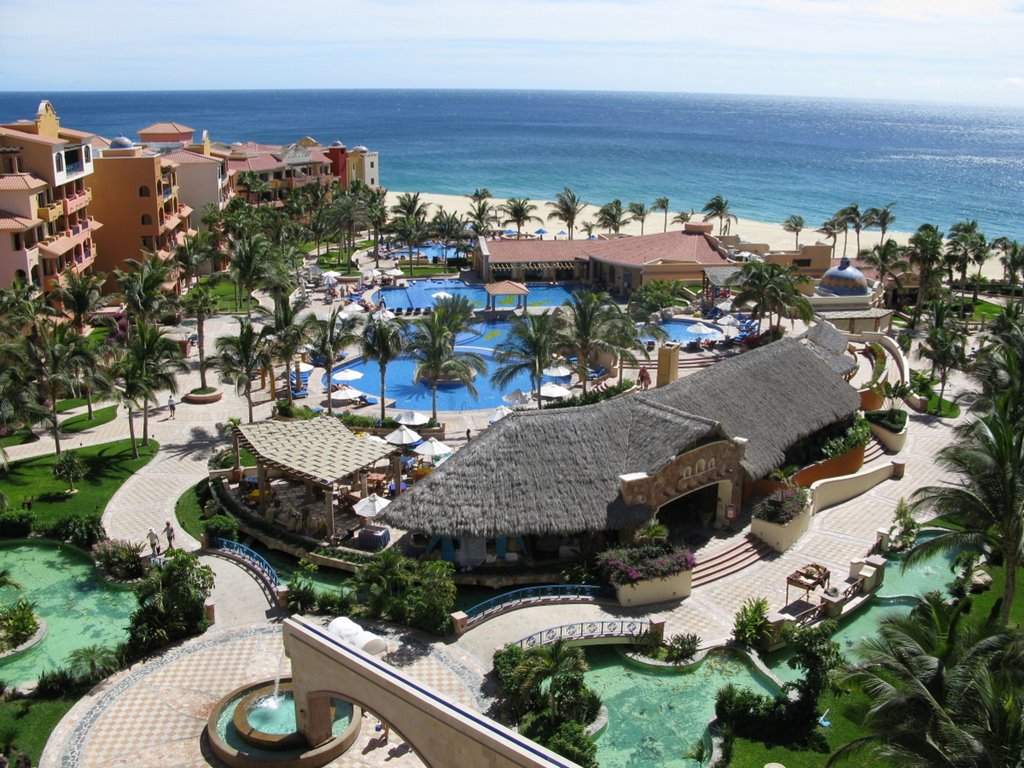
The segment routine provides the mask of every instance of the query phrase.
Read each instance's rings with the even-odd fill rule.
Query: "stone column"
[[[333,492],[333,485],[328,485],[324,487],[325,493],[325,508],[327,517],[326,521],[328,530],[328,538],[332,539],[335,534],[334,503]]]
[[[257,486],[259,490],[259,504],[261,511],[265,511],[267,507],[267,503],[268,489],[269,485],[267,479],[266,469],[264,463],[257,461]]]

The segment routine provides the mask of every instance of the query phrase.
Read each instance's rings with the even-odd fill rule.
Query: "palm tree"
[[[890,239],[861,255],[861,260],[876,270],[886,290],[886,306],[892,306],[892,292],[889,286],[893,285],[896,289],[900,288],[899,276],[908,269],[909,263],[904,257],[904,248]]]
[[[311,354],[325,361],[325,365],[329,374],[333,371],[334,363],[345,348],[358,340],[357,332],[360,321],[357,317],[343,314],[341,307],[335,307],[326,319],[310,319],[308,329],[307,344]],[[328,401],[328,414],[333,416],[333,404],[329,396]]]
[[[246,192],[246,201],[252,204],[255,200],[255,205],[259,206],[261,202],[263,194],[270,189],[269,185],[260,176],[256,171],[241,171],[235,178],[236,187],[241,186],[245,188]]]
[[[252,294],[261,280],[266,276],[270,254],[269,242],[263,234],[250,234],[231,239],[232,256],[230,262],[231,275],[238,288],[236,299],[244,299],[246,303],[246,317],[251,319],[252,303]],[[240,306],[236,300],[236,309]]]
[[[111,675],[120,668],[117,653],[113,648],[97,644],[76,649],[69,654],[68,660],[71,671],[78,680],[90,683],[94,683]]]
[[[736,287],[736,293],[733,299],[734,306],[740,306],[748,302],[753,303],[752,314],[760,320],[767,314],[769,322],[769,327],[773,327],[773,314],[791,317],[795,315],[808,322],[813,317],[813,312],[807,299],[799,292],[799,286],[810,279],[800,274],[797,266],[757,261],[752,261],[744,264],[738,273],[730,279],[730,284]]]
[[[86,345],[84,339],[70,325],[49,323],[40,326],[38,334],[24,339],[24,359],[38,387],[38,402],[49,410],[47,420],[51,429],[56,454],[61,454],[60,432],[58,424],[57,404],[60,397],[79,392],[79,375],[82,370],[88,370],[95,366],[95,355]]]
[[[918,267],[918,288],[912,327],[916,327],[921,315],[925,299],[930,299],[938,291],[937,280],[940,276],[943,244],[941,234],[935,225],[923,223],[910,238],[907,253],[910,263]]]
[[[960,328],[953,326],[932,328],[920,348],[920,354],[932,362],[933,376],[937,372],[940,382],[939,403],[937,407],[939,413],[942,409],[942,403],[948,378],[952,370],[966,367],[966,354],[965,350],[966,336]]]
[[[447,261],[448,246],[458,243],[465,234],[465,221],[456,213],[449,213],[441,207],[430,224],[436,237],[442,241],[444,260]]]
[[[411,218],[415,219],[421,223],[426,221],[429,205],[430,204],[420,201],[420,193],[404,193],[399,195],[395,203],[391,208],[391,213],[398,218]]]
[[[622,384],[624,377],[624,368],[627,363],[633,367],[639,367],[640,359],[635,352],[640,351],[646,360],[650,360],[650,354],[643,342],[643,337],[648,336],[662,341],[668,336],[657,323],[651,323],[649,313],[638,324],[628,310],[623,310],[618,304],[613,303],[613,320],[606,340],[614,352],[618,369],[618,383]]]
[[[205,321],[209,318],[215,316],[218,311],[218,302],[212,291],[206,285],[199,285],[190,290],[181,301],[182,307],[187,315],[196,319],[197,339],[197,347],[199,362],[200,383],[201,389],[207,389],[205,347]]]
[[[595,229],[597,228],[597,224],[591,221],[587,221],[580,224],[579,229],[585,233],[588,238],[593,237]]]
[[[548,206],[552,209],[548,216],[548,221],[557,220],[564,223],[568,232],[568,239],[573,240],[576,221],[588,204],[582,200],[569,187],[565,187],[562,191],[556,194],[554,202],[549,202]]]
[[[501,209],[504,218],[502,221],[502,225],[515,224],[517,232],[517,240],[521,235],[522,228],[531,221],[542,222],[542,219],[534,214],[537,209],[536,205],[531,203],[528,198],[509,198]]]
[[[799,237],[800,233],[805,227],[805,221],[803,217],[796,215],[792,215],[787,218],[783,224],[783,228],[784,230],[795,234],[795,248],[799,250]]]
[[[406,216],[395,219],[391,224],[391,228],[394,233],[405,242],[408,249],[409,263],[409,276],[414,275],[414,250],[420,246],[429,234],[429,229],[424,221],[418,218],[410,216]]]
[[[353,254],[355,247],[355,232],[364,229],[368,224],[368,209],[367,202],[358,195],[349,192],[341,195],[333,201],[329,210],[333,231],[339,236],[339,259],[342,252],[347,253],[346,264],[346,274],[351,272]]]
[[[631,202],[627,205],[631,220],[640,222],[641,226],[641,237],[644,233],[644,227],[646,218],[650,215],[652,209],[648,209],[644,203],[640,202]]]
[[[652,212],[662,211],[664,215],[664,223],[663,232],[667,232],[668,217],[670,202],[668,197],[659,197],[654,200],[651,207]]]
[[[823,223],[816,231],[832,241],[831,247],[832,251],[832,258],[835,258],[835,251],[837,243],[837,239],[838,235],[841,231],[845,233],[845,226],[840,223],[836,218],[831,218]]]
[[[692,220],[692,217],[696,214],[692,209],[689,211],[681,211],[675,214],[672,220],[672,224],[677,224],[684,225]]]
[[[582,384],[584,395],[587,391],[587,374],[592,360],[601,353],[613,355],[618,351],[612,341],[617,334],[621,317],[616,304],[607,294],[580,290],[573,293],[571,299],[562,304],[567,325],[564,334],[563,342],[576,358],[576,369]]]
[[[215,252],[213,235],[209,232],[200,232],[193,236],[186,236],[180,244],[175,247],[174,258],[183,272],[185,287],[190,286],[193,277],[202,265],[214,256]]]
[[[467,214],[467,219],[470,223],[474,231],[478,235],[482,235],[489,231],[492,227],[494,216],[494,207],[486,200],[480,200],[472,203]]]
[[[455,346],[456,334],[453,330],[443,307],[443,301],[438,301],[433,313],[416,321],[413,334],[409,340],[407,350],[416,363],[414,380],[426,382],[432,391],[432,417],[437,421],[437,389],[441,381],[457,382],[465,386],[470,395],[475,398],[477,394],[474,384],[475,375],[487,372],[487,366],[483,358],[477,353],[457,350]]]
[[[936,463],[955,477],[948,484],[922,487],[911,497],[915,508],[932,510],[960,524],[963,530],[951,530],[919,543],[908,553],[906,563],[912,563],[935,552],[966,548],[978,551],[1000,553],[1004,562],[1005,584],[999,622],[1004,626],[1008,623],[1015,596],[1018,568],[1024,560],[1024,440],[1017,415],[1011,407],[1013,400],[1009,394],[996,397],[993,410],[972,422],[958,441],[941,449]]]
[[[307,306],[303,297],[295,296],[291,302],[284,300],[275,312],[273,334],[269,347],[271,361],[276,360],[282,363],[284,370],[284,379],[286,387],[286,398],[290,403],[294,402],[293,388],[290,384],[290,371],[292,362],[305,342],[314,325],[315,316],[309,315],[304,319],[298,319],[299,312]],[[276,378],[271,366],[270,377],[272,389],[276,389],[273,384]]]
[[[857,203],[853,203],[839,210],[837,216],[847,226],[853,228],[856,234],[856,254],[860,254],[860,234],[866,223],[866,220]],[[846,241],[844,237],[844,255],[846,255]]]
[[[867,226],[877,226],[880,230],[880,237],[879,246],[884,246],[886,239],[886,233],[891,226],[895,223],[897,217],[891,212],[896,202],[891,202],[880,208],[869,208],[864,215],[867,222]]]
[[[375,267],[379,267],[380,253],[380,244],[382,233],[387,226],[390,218],[386,205],[378,200],[373,200],[368,205],[366,211],[366,220],[372,231],[374,244],[373,255]]]
[[[483,188],[478,188],[468,195],[466,196],[474,203],[479,203],[488,201],[492,196],[490,190],[485,187]]]
[[[1024,269],[1024,243],[1006,238],[1001,238],[993,244],[1001,251],[1000,261],[1003,266],[1005,274],[1011,286],[1011,296],[1015,295],[1016,286]]]
[[[703,221],[709,221],[713,219],[718,219],[719,223],[719,236],[729,234],[732,223],[737,221],[737,217],[731,213],[729,201],[720,195],[714,195],[705,205],[701,212],[705,214]]]
[[[170,275],[170,264],[154,254],[140,260],[126,259],[125,263],[130,269],[126,271],[116,268],[113,272],[120,287],[128,321],[129,333],[137,322],[151,323],[156,321],[173,307],[173,302],[165,292],[163,287]]]
[[[187,372],[188,368],[182,358],[180,348],[176,341],[155,326],[139,322],[136,326],[135,330],[126,347],[126,353],[140,369],[145,390],[141,401],[143,416],[143,445],[148,443],[148,429],[149,405],[157,402],[156,393],[163,390],[169,391],[173,394],[177,392],[177,373]]]
[[[548,310],[538,314],[529,314],[513,317],[507,338],[495,347],[495,359],[499,366],[492,374],[492,379],[498,387],[506,386],[524,371],[530,375],[534,393],[540,407],[540,390],[544,369],[550,366],[558,349],[565,341],[556,326],[555,315]]]
[[[556,722],[558,718],[558,681],[568,676],[583,675],[589,668],[581,649],[569,645],[564,639],[560,638],[549,645],[536,646],[528,650],[522,661],[514,672],[519,681],[521,693],[528,699],[534,692],[540,693],[543,683],[547,683],[548,715]]]
[[[366,595],[368,608],[371,614],[378,616],[386,610],[388,604],[404,595],[411,583],[414,575],[413,560],[402,555],[396,549],[387,549],[378,553],[361,566],[356,575],[356,585],[358,590]]]
[[[618,234],[623,226],[628,222],[628,216],[623,207],[621,200],[615,199],[600,208],[595,216],[597,224],[608,232]]]
[[[253,423],[252,382],[269,363],[267,340],[271,332],[269,327],[256,331],[249,318],[239,318],[239,333],[235,336],[226,336],[218,338],[215,343],[216,355],[209,359],[208,365],[219,371],[222,379],[232,382],[237,392],[245,395],[248,408],[248,422]]]
[[[386,409],[385,399],[386,393],[386,373],[388,365],[403,354],[406,348],[405,323],[401,318],[388,318],[384,315],[371,315],[364,324],[357,340],[362,361],[375,360],[378,364],[380,375],[380,417],[385,419]]]
[[[79,334],[84,334],[85,326],[92,314],[107,304],[107,300],[103,295],[102,290],[106,275],[102,273],[84,273],[68,269],[61,275],[61,279],[53,285],[53,295],[59,302],[63,311]]]
[[[128,415],[128,422],[133,458],[139,458],[138,444],[135,433],[134,412],[141,407],[150,399],[148,390],[143,371],[138,362],[128,355],[122,355],[111,367],[110,371],[112,392],[119,402],[125,404]]]

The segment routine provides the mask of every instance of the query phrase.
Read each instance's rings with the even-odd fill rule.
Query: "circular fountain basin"
[[[355,741],[359,734],[361,722],[361,709],[340,699],[332,699],[332,738],[322,744],[310,746],[303,735],[297,731],[294,702],[290,679],[284,678],[275,697],[273,680],[262,681],[236,689],[219,701],[212,711],[208,722],[207,735],[212,751],[225,763],[233,768],[265,767],[275,765],[303,767],[322,766],[344,753]]]

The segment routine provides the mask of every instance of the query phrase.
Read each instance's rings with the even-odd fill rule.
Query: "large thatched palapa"
[[[517,412],[503,419],[391,504],[383,517],[396,526],[448,537],[485,537],[563,534],[628,529],[652,517],[651,502],[630,505],[622,497],[623,476],[654,475],[680,455],[710,443],[746,438],[741,466],[747,479],[761,478],[782,463],[787,448],[822,428],[851,416],[859,407],[858,394],[817,355],[796,341],[786,340],[738,356],[656,390],[616,398],[593,406],[547,411]]]

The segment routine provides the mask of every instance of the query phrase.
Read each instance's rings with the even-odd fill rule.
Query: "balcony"
[[[45,206],[40,206],[37,210],[37,216],[45,222],[53,222],[60,218],[64,211],[63,201],[57,200]]]
[[[66,174],[69,175],[82,174],[85,170],[85,164],[81,161],[76,162],[71,162],[66,164],[65,169]]]
[[[64,212],[67,215],[79,210],[89,204],[92,200],[92,193],[90,188],[64,199]]]

